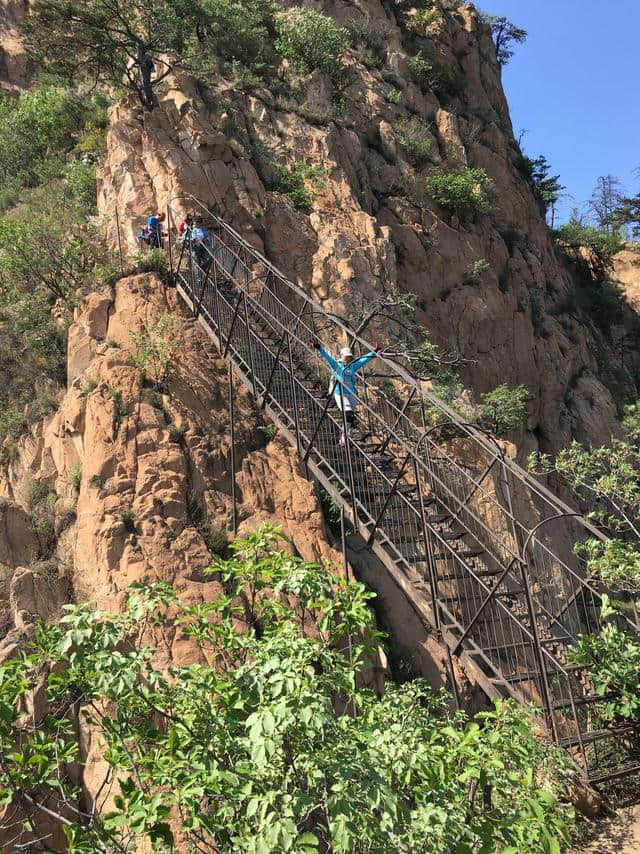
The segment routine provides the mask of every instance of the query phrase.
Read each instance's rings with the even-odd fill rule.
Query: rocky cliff
[[[362,307],[396,290],[417,295],[416,319],[443,350],[460,354],[464,383],[479,394],[503,382],[526,385],[532,396],[526,430],[519,440],[523,454],[533,448],[558,449],[573,438],[600,443],[609,437],[617,411],[603,364],[609,360],[609,337],[586,315],[574,309],[572,276],[558,257],[530,183],[522,173],[522,156],[514,137],[490,34],[472,5],[461,6],[427,28],[407,28],[407,17],[396,5],[370,0],[356,4],[314,3],[341,23],[358,24],[385,37],[376,62],[354,49],[346,55],[347,67],[338,98],[327,76],[316,71],[302,90],[247,88],[222,78],[206,84],[183,73],[172,78],[151,114],[127,100],[114,108],[106,161],[100,178],[99,207],[112,228],[117,206],[130,242],[146,211],[164,206],[169,198],[191,193],[213,208],[326,307],[356,323]],[[463,224],[424,195],[424,172],[438,165],[450,168],[483,167],[491,178],[491,211]],[[286,195],[273,189],[273,164],[291,167],[303,163],[314,168],[319,179],[312,213],[297,210]],[[439,66],[447,80],[458,83],[439,95],[421,90],[408,69],[408,57],[419,51]],[[412,117],[427,126],[430,144],[426,167],[416,168],[400,141],[402,122]],[[367,334],[389,339],[394,325],[375,319]],[[627,363],[625,382],[634,387],[637,363]]]
[[[15,95],[25,88],[29,83],[31,72],[21,41],[19,33],[19,24],[28,10],[30,0],[0,0],[0,92]]]

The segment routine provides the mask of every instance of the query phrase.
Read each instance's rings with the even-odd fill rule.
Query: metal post
[[[191,230],[190,228],[188,241],[189,245],[188,247],[189,253],[189,263],[190,279],[191,293],[192,311],[195,305],[195,289],[194,274],[193,251],[193,246]]]
[[[231,443],[231,482],[232,504],[232,531],[234,535],[237,533],[237,505],[236,482],[236,467],[235,444],[235,409],[233,389],[233,372],[231,359],[228,363],[228,380],[230,421]]]
[[[249,351],[249,365],[251,376],[252,388],[252,392],[255,398],[257,395],[257,388],[252,339],[252,335],[249,320],[247,295],[246,291],[243,291],[243,301],[244,305],[245,321]]]
[[[288,352],[289,372],[292,391],[294,414],[294,418],[298,456],[301,456],[301,443],[299,417],[295,375],[294,370],[292,354],[291,339],[287,334]]]
[[[319,420],[315,428],[308,446],[304,456],[303,461],[306,464],[314,443],[323,421],[327,414],[328,408],[332,400],[332,395],[327,395],[327,399],[324,406]]]
[[[351,451],[351,438],[347,432],[347,423],[344,405],[344,386],[339,382],[340,391],[341,409],[343,428],[343,432],[345,443],[345,448],[347,456],[347,467],[353,514],[353,520],[354,528],[358,523],[358,513],[356,499],[355,480],[353,470],[353,465]]]
[[[414,456],[414,473],[419,503],[419,509],[423,540],[429,573],[429,581],[435,626],[438,640],[446,648],[448,674],[457,709],[461,709],[461,703],[453,663],[451,650],[443,637],[436,568],[434,563],[425,507],[424,500],[423,484],[417,460]]]
[[[173,281],[173,263],[172,240],[172,222],[171,209],[168,203],[167,206],[167,220],[168,242],[168,249],[169,261],[170,269],[171,281]]]
[[[120,220],[117,205],[115,209],[115,214],[117,230],[117,236],[121,269],[121,273],[124,277],[124,269],[123,252],[121,239],[120,224]]]
[[[540,677],[544,704],[546,709],[547,717],[550,723],[554,740],[559,744],[559,736],[556,725],[551,690],[548,678],[548,673],[540,639],[538,624],[529,580],[526,552],[534,534],[530,533],[522,548],[520,564],[526,604],[530,622],[533,639],[534,652],[540,671]],[[502,476],[507,502],[507,507],[516,549],[520,550],[519,533],[514,520],[510,485],[504,459],[501,462]]]
[[[238,298],[234,312],[225,347],[223,354],[223,358],[226,358],[229,348],[232,336],[237,319],[241,301],[242,301],[242,292]]]
[[[397,416],[393,425],[382,445],[378,450],[379,453],[384,453],[388,445],[392,435],[400,421],[400,420],[407,410],[417,390],[414,388]]]

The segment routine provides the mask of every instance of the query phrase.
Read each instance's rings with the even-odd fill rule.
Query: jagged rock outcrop
[[[327,308],[354,321],[360,307],[395,289],[419,295],[416,317],[445,351],[456,350],[467,361],[462,375],[477,394],[503,383],[526,385],[532,394],[526,431],[519,442],[523,456],[535,446],[551,451],[567,444],[573,436],[596,443],[607,440],[616,416],[616,403],[602,380],[598,357],[604,345],[592,323],[567,308],[574,283],[557,257],[538,203],[521,170],[522,157],[513,135],[490,34],[471,5],[462,6],[425,32],[408,33],[400,14],[378,0],[368,0],[353,8],[327,1],[316,5],[342,22],[355,17],[386,29],[387,52],[379,67],[367,67],[349,53],[339,111],[332,102],[330,81],[318,71],[311,77],[305,98],[258,89],[247,95],[222,81],[205,88],[182,73],[173,77],[157,108],[150,114],[129,100],[113,108],[107,158],[100,174],[99,207],[112,229],[117,206],[130,247],[143,215],[177,197],[193,194],[215,210]],[[399,120],[412,114],[424,119],[432,139],[431,164],[456,162],[486,169],[492,180],[492,212],[464,225],[425,197],[422,174],[412,166],[393,129]],[[295,209],[287,197],[268,189],[273,161],[313,165],[324,174],[311,216]],[[453,80],[465,80],[453,95],[423,93],[407,71],[407,56],[419,50],[438,63]],[[468,277],[471,265],[482,258],[490,265],[479,277]],[[378,323],[368,332],[388,338],[393,325]],[[184,197],[175,207],[186,211],[190,202]],[[396,104],[389,93],[401,91]]]
[[[28,10],[30,0],[0,0],[0,92],[15,95],[24,89],[30,82],[31,72],[19,32],[19,25]]]

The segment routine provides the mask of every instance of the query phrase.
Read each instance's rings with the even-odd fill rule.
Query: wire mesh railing
[[[601,594],[588,580],[572,549],[575,540],[603,535],[510,459],[496,440],[464,421],[394,361],[380,357],[374,374],[361,376],[357,428],[350,436],[344,412],[327,392],[329,372],[314,346],[318,335],[368,351],[368,345],[279,272],[266,258],[193,196],[172,200],[168,210],[169,248],[173,276],[185,300],[217,342],[222,353],[294,445],[311,472],[350,515],[352,522],[432,623],[451,656],[460,656],[490,694],[541,705],[550,737],[570,751],[577,765],[593,780],[599,781],[640,768],[628,748],[630,728],[603,729],[598,722],[594,693],[585,670],[570,664],[569,650],[581,635],[599,631]],[[211,239],[195,245],[190,232],[180,241],[174,228],[178,214],[195,210],[204,215]],[[425,421],[426,409],[438,413],[434,423]]]

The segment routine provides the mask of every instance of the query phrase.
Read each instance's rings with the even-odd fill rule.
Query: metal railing
[[[172,274],[184,300],[216,342],[224,357],[297,450],[308,471],[321,483],[382,561],[420,614],[430,622],[451,657],[458,656],[491,696],[512,696],[520,702],[534,702],[543,708],[548,736],[569,750],[576,764],[595,783],[640,769],[629,748],[632,727],[604,728],[598,723],[596,697],[585,670],[570,663],[568,651],[581,635],[599,631],[601,594],[585,575],[572,547],[578,539],[603,535],[513,461],[494,438],[460,418],[397,363],[380,356],[360,381],[357,431],[341,446],[341,437],[348,433],[344,413],[327,393],[329,370],[312,345],[317,339],[350,344],[356,353],[371,349],[340,320],[324,310],[235,231],[192,196],[172,200],[168,206],[169,253]],[[212,234],[211,245],[192,246],[190,237],[179,242],[175,229],[177,213],[201,211]]]

